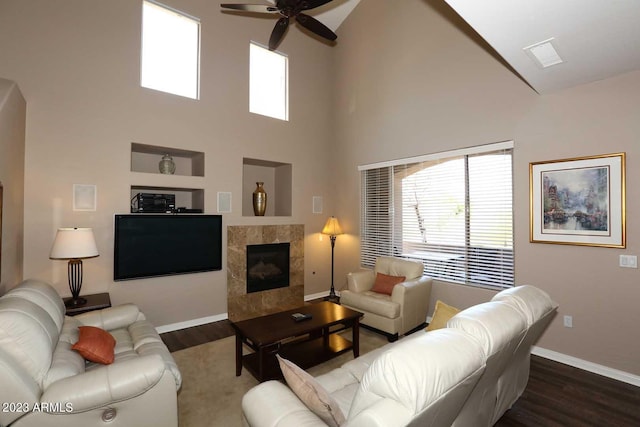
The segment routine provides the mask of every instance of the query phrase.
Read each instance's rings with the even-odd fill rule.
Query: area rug
[[[183,379],[182,387],[178,395],[179,427],[238,427],[242,426],[241,403],[242,396],[259,382],[244,368],[240,377],[235,377],[235,336],[178,351],[172,354],[181,371]],[[388,343],[385,337],[365,329],[360,328],[360,355]],[[340,366],[353,358],[352,352],[348,352],[308,370],[314,377]],[[351,331],[342,332],[346,338],[351,339]]]

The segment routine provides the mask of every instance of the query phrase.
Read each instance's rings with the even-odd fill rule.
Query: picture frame
[[[530,163],[530,242],[617,248],[626,248],[626,153],[608,154]]]

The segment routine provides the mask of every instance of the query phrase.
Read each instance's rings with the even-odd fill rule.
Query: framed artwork
[[[626,248],[625,175],[625,153],[603,155],[530,163],[530,241],[537,243],[548,243],[619,248]]]

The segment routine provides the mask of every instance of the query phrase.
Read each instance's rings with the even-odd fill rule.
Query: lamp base
[[[332,290],[328,296],[324,297],[324,301],[328,301],[333,302],[339,304],[340,298],[338,295],[337,296],[333,290]]]
[[[79,296],[81,291],[83,271],[83,264],[81,259],[70,259],[68,263],[68,276],[69,288],[73,297],[69,301],[65,302],[65,306],[71,308],[81,306],[87,303],[86,299]]]
[[[72,299],[74,298],[65,301],[65,307],[70,308],[72,308],[84,305],[87,303],[87,299],[80,297],[76,298],[78,299]]]

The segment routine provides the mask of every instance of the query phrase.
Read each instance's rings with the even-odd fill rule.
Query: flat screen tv
[[[160,276],[222,270],[222,215],[146,214],[115,215],[114,269],[114,281]]]

